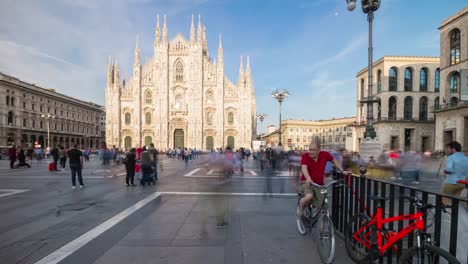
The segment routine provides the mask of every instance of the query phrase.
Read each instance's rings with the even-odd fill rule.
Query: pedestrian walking
[[[78,179],[80,186],[81,189],[84,188],[84,185],[82,177],[83,160],[83,156],[82,152],[78,149],[78,145],[75,144],[73,148],[68,151],[69,162],[70,170],[71,168],[72,184],[72,188],[75,189],[76,185],[76,176],[78,176]]]
[[[51,151],[51,155],[53,159],[54,165],[54,171],[58,171],[58,165],[59,155],[59,151],[57,147],[54,147]]]
[[[442,187],[442,191],[443,193],[455,196],[459,196],[465,187],[465,185],[457,183],[458,180],[465,180],[468,176],[468,157],[464,156],[461,152],[461,145],[457,141],[453,141],[446,145],[446,152],[448,156],[445,170],[444,171],[446,178]],[[444,204],[451,205],[451,199],[444,197],[443,202]]]
[[[158,152],[155,148],[153,143],[151,143],[148,151],[149,151],[152,160],[153,176],[155,180],[158,180],[157,170],[158,156]]]
[[[66,151],[63,145],[61,147],[60,145],[59,155],[60,163],[62,170],[65,170],[67,157],[66,152]]]
[[[154,179],[152,176],[153,171],[152,168],[151,154],[147,151],[143,151],[141,155],[141,167],[142,177],[140,183],[143,187],[147,183],[153,183],[154,185]]]
[[[31,166],[27,163],[26,162],[26,154],[23,148],[20,148],[20,150],[18,154],[18,159],[19,163],[16,166],[16,168],[22,167],[26,167],[30,168]]]
[[[14,163],[16,162],[17,156],[17,150],[15,145],[12,145],[11,149],[10,147],[8,151],[8,152],[10,163],[10,169],[14,169]]]
[[[127,154],[124,160],[124,162],[126,170],[126,186],[135,186],[134,181],[135,172],[136,158],[136,149],[134,148],[132,148]]]

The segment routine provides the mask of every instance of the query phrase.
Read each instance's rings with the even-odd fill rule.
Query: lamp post
[[[41,117],[47,120],[47,144],[46,148],[50,148],[50,119],[54,119],[56,117],[50,114],[45,114],[47,115],[42,114]]]
[[[283,91],[278,90],[274,90],[271,95],[275,99],[279,102],[279,141],[278,146],[281,147],[282,145],[282,141],[281,120],[282,102],[283,102],[285,98],[289,96],[289,92],[286,90],[281,90]]]
[[[267,116],[265,113],[259,113],[258,115],[257,113],[257,118],[259,119],[261,123],[260,130],[260,135],[261,147],[262,145],[262,135],[263,137],[262,132],[263,122]]]
[[[361,0],[362,11],[367,14],[367,18],[369,26],[369,36],[368,59],[368,98],[365,100],[361,100],[362,104],[367,103],[367,108],[366,129],[364,133],[364,138],[369,138],[373,139],[377,136],[373,125],[373,103],[376,102],[372,97],[372,84],[373,80],[372,71],[373,58],[372,35],[372,24],[374,17],[374,12],[376,12],[380,6],[380,0]],[[347,4],[347,9],[352,12],[356,6],[356,0],[345,0]]]

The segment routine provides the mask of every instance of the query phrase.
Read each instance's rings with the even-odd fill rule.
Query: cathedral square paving
[[[218,177],[219,172],[213,168],[210,158],[194,160],[186,170],[180,161],[165,160],[159,183],[154,187],[124,187],[124,166],[103,166],[97,158],[85,164],[84,177],[86,188],[82,190],[71,190],[69,172],[48,173],[47,162],[34,162],[31,169],[7,169],[7,161],[0,161],[0,211],[2,218],[0,225],[0,258],[3,263],[60,263],[92,263],[299,263],[310,260],[319,260],[314,233],[303,237],[297,233],[295,222],[295,180],[284,171],[273,172],[269,170],[260,171],[251,160],[246,166],[244,176],[235,175],[228,181]],[[335,263],[350,263],[345,252],[343,240],[338,237]],[[216,226],[223,221],[228,223],[223,226]]]

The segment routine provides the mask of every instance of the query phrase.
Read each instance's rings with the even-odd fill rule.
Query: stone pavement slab
[[[163,195],[160,200],[160,206],[137,225],[100,257],[94,263],[175,263],[179,264],[198,263],[301,263],[308,259],[312,263],[319,263],[320,261],[316,247],[316,232],[302,237],[296,230],[295,221],[295,197],[277,197],[247,196],[237,197],[198,195]],[[346,255],[343,240],[337,236],[337,247],[335,263],[350,263]],[[227,225],[220,227],[216,225],[222,221],[226,221]]]

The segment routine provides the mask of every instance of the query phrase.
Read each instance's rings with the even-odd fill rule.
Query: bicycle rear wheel
[[[355,233],[366,225],[370,220],[370,218],[367,214],[360,213],[353,216],[348,223],[346,227],[345,234],[345,241],[346,249],[350,258],[356,263],[368,263],[370,259],[370,253],[368,249],[358,241],[354,237],[355,234],[360,241],[367,241],[368,239],[366,235],[370,230],[369,228],[365,228],[358,234]]]
[[[335,253],[335,235],[333,223],[329,216],[325,214],[323,214],[319,216],[320,218],[317,226],[319,237],[318,244],[318,249],[320,257],[323,263],[330,263],[333,261]]]
[[[409,249],[401,256],[399,263],[402,264],[431,264],[435,263],[440,264],[460,264],[460,262],[452,255],[448,252],[442,249],[429,244],[425,244],[420,248],[416,246]]]

